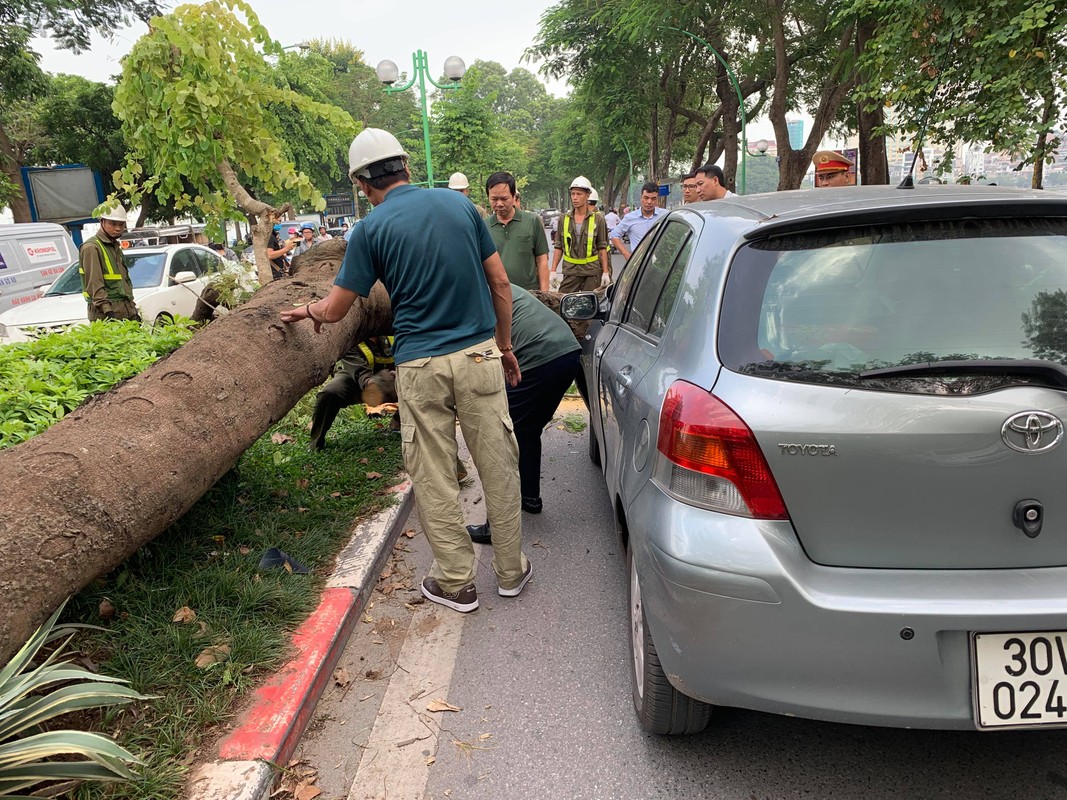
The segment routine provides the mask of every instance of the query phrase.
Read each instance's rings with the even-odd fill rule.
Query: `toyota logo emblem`
[[[1038,454],[1052,450],[1064,437],[1064,426],[1060,419],[1053,415],[1042,411],[1026,411],[1014,415],[1007,419],[1002,426],[1001,435],[1003,440],[1009,448],[1024,454]]]

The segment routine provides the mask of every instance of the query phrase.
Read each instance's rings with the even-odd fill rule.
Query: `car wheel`
[[[601,467],[601,457],[599,445],[591,419],[588,428],[588,450],[589,458],[594,466]]]
[[[671,685],[661,665],[646,621],[632,545],[627,554],[629,577],[630,636],[632,660],[632,688],[633,702],[641,727],[647,732],[655,734],[691,734],[700,732],[707,726],[713,706],[684,695]]]

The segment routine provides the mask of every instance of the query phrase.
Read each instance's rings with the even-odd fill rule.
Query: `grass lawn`
[[[399,434],[388,432],[388,420],[368,419],[359,405],[342,411],[329,434],[327,449],[312,454],[307,449],[309,420],[314,397],[312,392],[281,422],[265,434],[243,455],[237,467],[221,479],[183,518],[112,573],[96,581],[69,602],[63,621],[100,625],[106,630],[86,632],[76,640],[82,663],[105,674],[129,680],[136,690],[155,697],[151,702],[122,707],[81,718],[99,731],[109,733],[143,760],[139,784],[81,787],[73,797],[160,800],[178,797],[188,767],[196,760],[210,757],[215,738],[223,732],[240,698],[287,659],[291,631],[314,609],[334,557],[348,539],[354,520],[391,504],[395,496],[387,491],[402,467]],[[259,559],[270,546],[280,548],[312,571],[306,576],[280,569],[258,570]]]

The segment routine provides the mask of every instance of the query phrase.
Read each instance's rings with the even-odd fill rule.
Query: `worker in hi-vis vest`
[[[562,279],[559,291],[565,293],[596,289],[611,284],[610,263],[608,257],[608,232],[603,215],[594,212],[588,205],[588,200],[593,190],[591,183],[583,176],[577,176],[570,186],[571,209],[559,220],[554,243],[555,250],[552,270],[557,272],[562,262]]]
[[[140,320],[140,316],[134,301],[133,291],[119,239],[126,228],[128,211],[121,205],[117,205],[100,216],[100,229],[95,235],[84,242],[79,252],[79,271],[82,281],[83,294],[88,305],[88,318],[90,322],[100,320]]]

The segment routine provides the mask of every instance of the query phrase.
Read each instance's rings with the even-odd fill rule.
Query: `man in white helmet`
[[[367,296],[376,280],[381,280],[389,294],[393,312],[394,346],[405,465],[413,481],[420,521],[436,558],[421,589],[428,600],[464,613],[478,608],[473,547],[464,526],[455,467],[457,451],[455,423],[457,416],[481,480],[488,514],[493,519],[493,565],[501,597],[517,597],[532,576],[532,566],[521,550],[520,494],[517,447],[504,384],[516,385],[521,377],[511,339],[511,286],[492,240],[472,204],[455,192],[411,186],[406,153],[396,139],[385,131],[368,127],[353,140],[349,153],[350,175],[376,209],[353,228],[336,281],[326,298],[280,313],[285,324],[309,318],[318,332],[322,324],[341,321],[358,297]]]
[[[469,182],[467,176],[461,172],[455,172],[450,175],[448,185],[448,189],[459,192],[470,199],[470,195]],[[479,215],[484,219],[488,216],[487,210],[473,201],[471,201],[478,211]]]
[[[100,216],[100,230],[82,244],[79,253],[79,273],[82,279],[83,295],[87,301],[88,321],[109,320],[140,320],[140,315],[134,301],[133,290],[119,240],[127,225],[127,210],[120,204],[115,204]]]
[[[607,251],[608,245],[608,231],[602,215],[595,212],[588,202],[593,190],[591,183],[583,176],[577,176],[570,187],[571,210],[561,217],[554,238],[555,252],[552,269],[557,272],[562,262],[562,279],[559,291],[565,293],[592,290],[611,283],[611,275]]]

